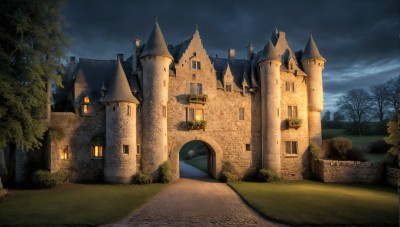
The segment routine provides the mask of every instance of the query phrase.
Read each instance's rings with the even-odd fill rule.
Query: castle
[[[67,173],[71,181],[104,180],[108,182],[128,183],[137,170],[157,177],[159,165],[168,160],[172,163],[173,179],[179,178],[179,151],[189,141],[202,141],[208,148],[208,173],[216,179],[220,177],[223,161],[231,161],[242,177],[249,167],[264,167],[277,171],[284,179],[302,179],[310,176],[309,149],[310,141],[321,145],[321,129],[320,116],[323,106],[322,72],[326,60],[321,56],[311,34],[304,51],[294,51],[290,48],[282,31],[274,30],[270,39],[261,52],[255,52],[252,44],[247,45],[247,59],[235,59],[235,49],[229,49],[227,58],[211,57],[206,53],[198,30],[189,38],[176,45],[167,45],[159,26],[156,22],[146,43],[142,45],[137,38],[133,43],[133,54],[126,61],[120,53],[115,60],[70,59],[64,77],[64,90],[56,95],[51,116],[51,128],[61,130],[64,136],[58,140],[52,140],[49,146],[48,165],[51,171],[63,171]]]

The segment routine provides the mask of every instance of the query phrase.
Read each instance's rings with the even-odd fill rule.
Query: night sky
[[[226,58],[229,47],[236,49],[236,58],[245,58],[248,43],[253,43],[256,51],[260,51],[267,42],[275,28],[286,33],[289,46],[294,50],[304,49],[310,33],[312,33],[320,52],[327,60],[323,74],[325,98],[325,110],[336,111],[336,99],[349,89],[358,88],[368,89],[371,85],[384,82],[400,74],[400,0],[340,0],[264,1],[206,0],[190,1],[166,0],[162,1],[148,0],[139,1],[71,0],[66,2],[63,14],[68,23],[67,32],[70,38],[70,45],[66,54],[82,58],[101,59],[116,59],[116,53],[122,53],[127,57],[132,54],[132,43],[136,36],[145,43],[157,18],[167,43],[175,45],[193,34],[197,25],[207,54]]]

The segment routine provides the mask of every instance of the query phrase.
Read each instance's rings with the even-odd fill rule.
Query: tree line
[[[360,135],[368,133],[367,126],[373,124],[376,126],[374,130],[369,130],[379,134],[380,133],[385,133],[386,123],[389,119],[396,118],[396,111],[399,106],[400,82],[400,75],[383,83],[379,83],[371,86],[368,90],[364,89],[352,89],[348,91],[344,95],[340,97],[336,104],[338,107],[337,111],[332,114],[328,109],[322,117],[322,125],[326,128],[341,128],[347,124],[342,122],[345,121],[352,123],[346,125],[351,128],[350,132]]]

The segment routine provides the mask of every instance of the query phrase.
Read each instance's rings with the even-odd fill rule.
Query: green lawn
[[[185,161],[186,163],[195,167],[207,173],[208,172],[207,165],[207,155],[202,155]]]
[[[24,190],[10,191],[10,195],[0,203],[0,226],[7,225],[96,225],[114,222],[125,217],[136,208],[143,204],[166,186],[163,184],[139,185],[94,185],[66,184],[57,189],[35,190]]]
[[[331,138],[340,136],[343,137],[347,138],[352,141],[353,144],[356,145],[365,145],[375,141],[383,139],[384,136],[385,138],[385,135],[371,136],[363,136],[351,135],[347,135],[345,129],[324,129],[322,130],[323,138]]]
[[[235,182],[229,183],[232,188],[236,191],[254,208],[267,217],[278,222],[294,225],[367,225],[380,226],[385,225],[398,226],[398,196],[395,189],[377,186],[365,185],[341,184],[330,184],[308,181],[287,181],[271,183]]]

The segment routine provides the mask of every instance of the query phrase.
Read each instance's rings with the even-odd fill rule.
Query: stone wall
[[[390,185],[396,187],[398,186],[398,179],[400,176],[400,169],[388,167],[386,169],[386,182]]]
[[[383,173],[383,168],[382,163],[378,162],[369,162],[349,161],[327,160],[318,160],[316,164],[316,173],[318,178],[324,182],[334,182],[369,183],[376,183],[382,180]]]

